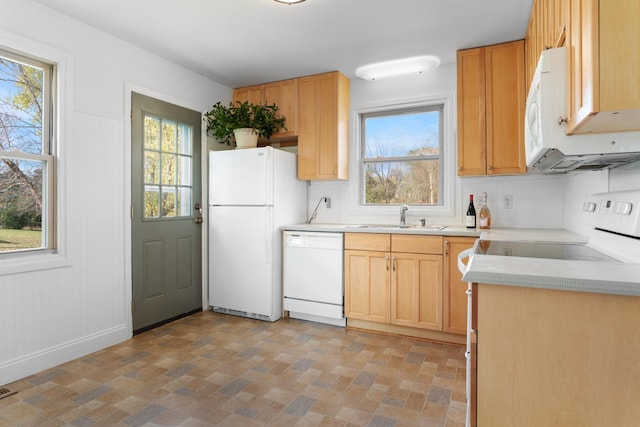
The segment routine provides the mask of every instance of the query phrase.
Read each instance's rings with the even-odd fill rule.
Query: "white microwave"
[[[528,171],[548,173],[559,173],[574,170],[594,170],[610,168],[640,159],[640,132],[621,132],[602,134],[567,135],[564,119],[566,115],[566,98],[567,52],[565,47],[543,50],[534,75],[527,98],[525,118],[525,154]]]

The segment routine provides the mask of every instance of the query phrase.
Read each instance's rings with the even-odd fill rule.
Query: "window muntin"
[[[443,200],[443,109],[443,105],[416,108],[381,111],[361,114],[362,139],[361,144],[361,205],[378,206],[405,204],[424,206],[443,206]]]
[[[148,114],[144,114],[144,121],[144,216],[145,220],[169,219],[192,216],[192,171],[193,167],[192,146],[193,131],[190,126]]]
[[[53,123],[54,69],[52,65],[12,52],[0,50],[0,253],[20,252],[55,248],[54,188]]]

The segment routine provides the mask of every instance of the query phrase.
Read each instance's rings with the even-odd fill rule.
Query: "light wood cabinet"
[[[285,125],[287,129],[272,135],[270,139],[275,140],[284,139],[297,136],[298,132],[298,79],[291,79],[280,81],[233,89],[233,103],[242,102],[248,102],[254,104],[274,104],[278,106],[278,114],[286,119]]]
[[[391,324],[442,331],[442,255],[417,254],[413,253],[392,252],[391,309]]]
[[[385,323],[389,323],[390,319],[390,234],[345,233],[345,314],[347,318],[357,319]]]
[[[278,106],[280,115],[285,117],[286,121],[285,125],[288,130],[279,132],[271,138],[281,138],[294,137],[298,135],[298,79],[287,80],[269,83],[264,84],[264,103],[269,105],[274,104]]]
[[[298,132],[298,178],[304,180],[343,180],[348,179],[348,133],[349,111],[349,80],[339,72],[332,72],[322,74],[298,78],[299,127]]]
[[[477,331],[477,345],[472,347],[472,360],[477,355],[477,367],[471,371],[477,382],[471,389],[477,403],[477,414],[471,425],[532,427],[556,425],[590,427],[603,426],[636,426],[640,417],[640,407],[637,403],[638,389],[640,382],[640,323],[636,320],[640,309],[640,297],[486,284],[474,284],[474,318]]]
[[[345,233],[345,313],[347,318],[364,320],[423,329],[442,330],[442,236],[427,236],[356,233]]]
[[[459,51],[457,53],[458,139],[458,175],[490,175],[521,174],[526,172],[523,133],[525,100],[524,45],[524,40]]]
[[[640,130],[640,79],[637,74],[640,67],[640,27],[637,23],[640,12],[640,3],[636,0],[570,0],[568,44],[569,48],[568,108],[568,118],[567,133],[607,132]]]
[[[264,84],[259,84],[261,85],[256,85],[233,89],[233,104],[235,105],[239,102],[247,102],[251,104],[264,104]]]
[[[462,275],[458,269],[457,260],[459,253],[473,246],[475,242],[476,238],[460,237],[444,237],[444,285],[443,308],[443,331],[456,334],[467,335],[467,283],[462,281]]]
[[[526,84],[528,90],[539,59],[542,51],[546,49],[563,46],[565,46],[569,7],[569,0],[535,0],[532,7],[527,33],[525,38]]]

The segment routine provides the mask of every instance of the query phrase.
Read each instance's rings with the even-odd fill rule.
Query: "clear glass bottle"
[[[471,228],[475,229],[476,227],[476,213],[473,201],[473,194],[469,194],[469,205],[466,214],[466,227],[471,229]]]
[[[483,198],[481,208],[479,214],[479,229],[491,229],[491,214],[487,204],[487,199],[488,197],[486,192],[483,192]]]

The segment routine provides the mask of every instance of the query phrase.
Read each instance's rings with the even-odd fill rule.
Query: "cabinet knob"
[[[493,168],[490,164],[487,168],[487,170],[492,170]]]
[[[567,117],[563,117],[559,116],[558,119],[558,125],[566,125],[568,123],[568,119]]]

